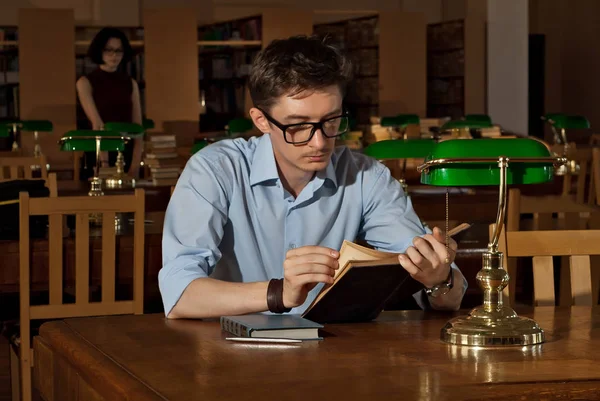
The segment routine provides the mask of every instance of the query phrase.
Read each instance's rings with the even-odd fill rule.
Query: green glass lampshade
[[[474,121],[479,121],[483,123],[489,124],[490,126],[492,125],[492,121],[489,115],[483,114],[466,114],[464,120],[473,122]]]
[[[426,158],[431,152],[435,145],[435,141],[431,139],[408,139],[404,140],[385,140],[376,142],[371,144],[364,149],[364,154],[379,160],[381,160],[415,158]]]
[[[466,119],[462,120],[453,120],[449,121],[440,128],[441,132],[446,131],[464,129],[476,129],[489,128],[493,127],[490,121],[486,121],[485,119]]]
[[[22,120],[21,123],[21,130],[29,132],[52,132],[53,128],[52,122],[48,120]]]
[[[418,115],[414,114],[402,114],[392,117],[382,117],[380,124],[383,127],[388,127],[405,128],[409,125],[416,125],[420,124],[420,119]]]
[[[11,131],[9,127],[5,125],[0,125],[0,137],[5,138],[5,137],[9,137]]]
[[[142,123],[144,130],[154,129],[155,128],[155,124],[154,120],[146,118],[144,118]]]
[[[143,126],[139,124],[134,123],[116,122],[106,122],[104,125],[104,129],[108,131],[127,133],[128,136],[135,137],[142,135],[145,131]]]
[[[100,138],[100,151],[123,151],[125,141],[121,133],[119,132],[103,130],[74,130],[66,133],[59,142],[62,151],[73,151],[96,152],[96,139]]]
[[[202,140],[195,142],[191,149],[190,154],[190,155],[194,155],[196,153],[200,150],[212,143],[205,139],[202,139]]]
[[[541,142],[525,138],[509,138],[505,139],[450,140],[437,143],[424,165],[419,168],[421,172],[421,183],[436,186],[467,186],[500,185],[500,170],[498,166],[498,158],[503,156],[508,158],[508,164],[506,180],[506,184],[533,184],[549,182],[553,180],[553,158],[547,147]]]
[[[253,124],[252,120],[245,118],[237,118],[230,121],[227,126],[227,130],[230,135],[235,134],[241,134],[249,131],[253,129]]]
[[[579,115],[568,115],[561,113],[549,113],[544,116],[544,119],[548,121],[551,125],[558,129],[589,129],[591,125],[589,121],[586,117]]]

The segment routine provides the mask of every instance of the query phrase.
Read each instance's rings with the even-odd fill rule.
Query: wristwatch
[[[445,281],[441,283],[430,288],[424,288],[427,295],[434,298],[443,295],[447,294],[453,287],[453,270],[451,266],[448,276]]]

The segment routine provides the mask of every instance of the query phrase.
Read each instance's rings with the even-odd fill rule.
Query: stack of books
[[[169,134],[153,134],[148,136],[145,145],[145,152],[144,163],[149,167],[152,184],[156,186],[170,186],[175,185],[186,161],[178,155],[176,144],[175,135]]]

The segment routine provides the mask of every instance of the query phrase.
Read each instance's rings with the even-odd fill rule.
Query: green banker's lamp
[[[35,144],[34,149],[34,157],[40,157],[42,154],[41,147],[39,143],[39,132],[52,132],[53,128],[52,122],[47,120],[14,120],[1,124],[13,133],[12,151],[19,151],[20,149],[17,138],[17,134],[21,132],[33,132]]]
[[[155,127],[155,123],[153,119],[145,118],[144,117],[142,124],[143,127],[145,131],[156,128]]]
[[[507,184],[536,184],[552,181],[554,167],[564,164],[566,159],[552,156],[546,146],[535,140],[524,138],[509,139],[449,140],[438,143],[423,165],[418,167],[422,183],[437,186],[468,186],[499,185],[499,201],[494,234],[483,256],[483,265],[477,276],[478,285],[484,290],[484,304],[472,310],[468,316],[463,316],[452,319],[441,329],[441,339],[445,342],[457,345],[486,346],[517,345],[531,345],[544,342],[544,331],[531,319],[519,317],[512,308],[503,304],[502,291],[508,283],[510,277],[502,267],[503,254],[498,251],[498,242],[505,221],[507,202]]]
[[[490,118],[484,115],[468,115],[464,119],[456,120],[450,120],[440,127],[440,134],[448,133],[453,134],[459,137],[473,137],[472,132],[475,131],[479,131],[486,128],[492,128],[493,126]]]
[[[124,172],[124,158],[122,150],[119,149],[115,165],[117,169],[115,175],[105,179],[105,184],[107,188],[128,188],[135,187],[135,179]],[[109,131],[121,133],[132,139],[143,136],[145,131],[144,126],[139,124],[133,123],[111,122],[104,123],[104,129]]]
[[[542,117],[542,119],[550,124],[554,139],[555,144],[559,145],[563,144],[563,157],[567,157],[569,150],[569,144],[567,136],[567,129],[590,129],[590,122],[586,117],[578,115],[567,115],[563,113],[549,113]],[[563,166],[557,171],[557,175],[565,175],[568,171],[572,172],[576,172],[579,170],[579,166],[575,160],[569,160],[567,165]]]
[[[100,162],[100,152],[105,151],[123,151],[125,142],[131,138],[124,135],[119,132],[103,130],[74,130],[66,133],[59,141],[62,151],[96,152],[96,165],[94,171],[94,175],[90,180],[90,190],[88,193],[89,196],[103,196],[102,185],[102,181],[99,176]]]
[[[236,118],[229,121],[226,127],[227,133],[228,135],[233,137],[241,135],[252,130],[253,128],[253,123],[251,119],[245,118]]]
[[[402,172],[402,176],[399,181],[406,194],[408,190],[405,176],[407,159],[414,158],[419,159],[423,159],[430,154],[435,145],[435,141],[431,139],[403,139],[393,140],[387,140],[379,141],[371,144],[364,149],[363,153],[380,161],[391,160],[403,160]]]
[[[406,131],[409,125],[420,125],[420,117],[415,114],[400,114],[392,117],[382,117],[380,123],[382,127],[388,128],[388,130],[396,130],[399,132],[402,139],[406,139]]]

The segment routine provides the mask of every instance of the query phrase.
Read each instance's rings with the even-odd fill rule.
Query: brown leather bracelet
[[[281,313],[290,312],[292,308],[285,308],[283,300],[283,279],[271,279],[268,286],[267,293],[267,303],[269,311],[273,313]]]

